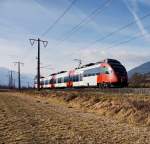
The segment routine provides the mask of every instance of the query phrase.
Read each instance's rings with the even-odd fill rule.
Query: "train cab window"
[[[102,73],[106,74],[110,74],[110,71],[108,67],[104,66],[103,68],[102,66]]]
[[[109,71],[105,71],[105,74],[110,74]]]

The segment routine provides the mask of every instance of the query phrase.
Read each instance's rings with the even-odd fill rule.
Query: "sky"
[[[52,29],[47,30],[65,10],[70,5],[73,0],[0,0],[0,67],[6,67],[10,69],[17,70],[17,68],[13,62],[20,61],[24,63],[21,69],[22,73],[27,73],[36,74],[37,60],[37,42],[32,47],[29,41],[29,38],[39,38],[42,40],[47,40],[49,45],[45,48],[41,42],[41,67],[48,66],[47,68],[41,68],[41,73],[45,75],[62,70],[67,70],[78,66],[78,62],[73,59],[81,59],[83,64],[100,61],[107,58],[111,58],[119,60],[125,66],[127,70],[129,70],[145,62],[150,61],[150,16],[148,16],[143,19],[140,18],[150,13],[150,0],[76,0],[64,16],[54,25]],[[119,31],[104,39],[101,38],[134,21],[134,23],[128,27],[120,31]],[[99,8],[99,11],[91,17],[88,17],[94,10]],[[78,25],[78,27],[72,31],[73,28]]]

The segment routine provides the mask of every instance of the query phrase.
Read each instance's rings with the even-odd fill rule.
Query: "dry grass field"
[[[112,95],[108,95],[98,92],[82,92],[76,91],[70,92],[60,91],[44,92],[39,93],[35,92],[26,92],[22,93],[12,92],[0,92],[0,144],[60,144],[80,144],[97,144],[95,143],[104,144],[104,143],[111,144],[150,144],[150,97],[141,95],[136,96],[132,95],[116,96]]]

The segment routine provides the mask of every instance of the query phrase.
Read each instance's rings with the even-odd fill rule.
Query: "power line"
[[[53,66],[51,65],[48,65],[40,67],[41,68],[47,68]]]
[[[42,35],[43,36],[44,36],[55,27],[55,26],[67,13],[72,7],[75,3],[77,0],[73,0],[70,4],[63,12],[54,22],[54,23],[51,24],[48,28]]]
[[[95,40],[90,44],[89,43],[89,47],[96,44],[97,43],[106,39],[119,32],[131,26],[137,22],[138,20],[137,19],[119,28],[112,32],[101,38],[99,38]],[[147,14],[139,18],[140,20],[144,20],[146,18],[150,16],[150,13],[147,13]]]
[[[53,29],[56,24],[64,17],[66,13],[70,10],[77,0],[73,0],[70,4],[59,17],[55,20],[53,24],[49,26],[45,32],[43,32],[42,36],[46,35],[49,31]],[[25,58],[28,53],[28,51],[25,55],[24,53],[23,60]]]
[[[112,0],[107,0],[107,1],[103,3],[103,4],[99,6],[95,9],[87,16],[83,19],[76,25],[64,35],[66,35],[66,37],[62,38],[60,42],[61,43],[65,41],[66,40],[80,29],[82,25],[89,23],[91,20],[92,19],[97,15],[101,13],[111,4]]]
[[[48,41],[44,41],[39,38],[37,39],[29,39],[32,47],[36,41],[38,44],[38,52],[37,65],[37,83],[38,87],[37,85],[38,91],[40,91],[40,79],[41,75],[40,74],[40,43],[42,42],[45,48],[46,46],[47,48]]]
[[[118,43],[114,43],[112,46],[104,48],[106,49],[110,49],[124,44],[128,43],[137,39],[141,37],[148,36],[150,36],[150,34],[141,34],[141,33],[129,39],[122,41]],[[149,25],[148,27],[150,27]]]

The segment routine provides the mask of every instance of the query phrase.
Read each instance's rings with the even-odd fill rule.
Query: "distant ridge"
[[[135,73],[144,74],[150,73],[150,61],[148,62],[147,62],[132,69],[128,72],[128,75],[130,79]]]

